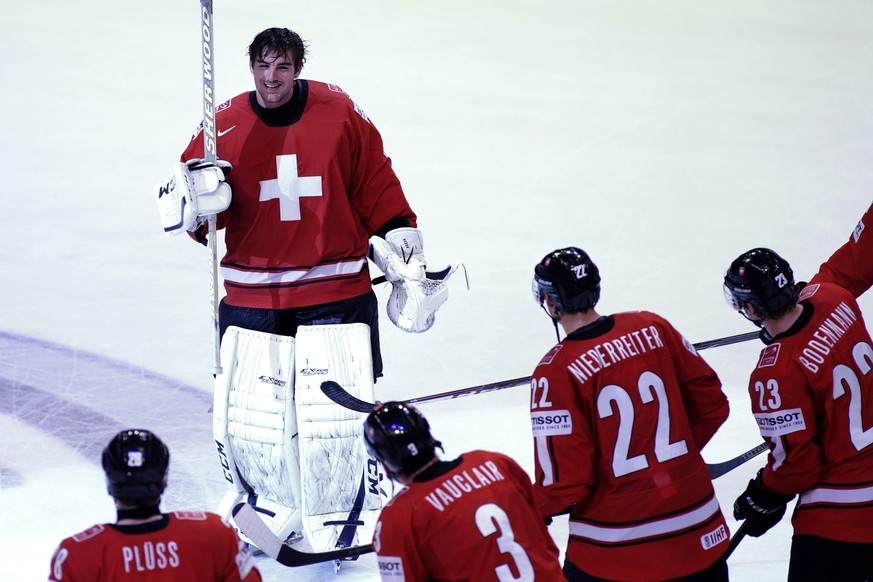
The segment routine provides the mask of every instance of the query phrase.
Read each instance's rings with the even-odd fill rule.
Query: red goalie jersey
[[[570,537],[566,558],[589,575],[612,580],[664,580],[701,571],[714,564],[727,549],[729,534],[704,461],[699,452],[729,415],[729,407],[716,374],[687,341],[663,318],[647,311],[606,316],[570,334],[542,359],[531,378],[531,417],[537,467],[536,482],[543,501],[542,513],[545,517],[570,511]]]
[[[558,550],[537,510],[529,477],[512,459],[496,452],[472,451],[462,455],[451,469],[425,481],[417,480],[399,493],[381,512],[374,540],[382,581],[423,582],[433,580],[457,582],[481,582],[509,580],[541,580],[550,582],[564,580],[558,560]]]
[[[852,293],[829,283],[817,283],[822,277],[818,276],[799,294],[804,313],[789,330],[776,336],[762,352],[750,379],[749,391],[753,410],[762,435],[770,446],[770,458],[763,474],[764,485],[770,490],[784,494],[800,494],[792,520],[795,535],[810,534],[847,542],[873,542],[873,414],[873,343]]]
[[[53,582],[129,581],[170,582],[183,581],[259,582],[261,578],[247,549],[239,540],[234,531],[215,514],[200,512],[174,512],[163,515],[160,520],[134,526],[96,525],[87,530],[63,540],[53,556],[48,581]]]
[[[371,289],[367,263],[369,237],[391,220],[404,217],[412,227],[416,220],[384,150],[381,135],[354,102],[338,86],[299,78],[295,86],[295,98],[279,119],[270,118],[277,113],[258,107],[254,92],[242,94],[216,108],[217,151],[220,158],[234,165],[226,181],[232,188],[232,201],[228,210],[218,216],[218,228],[225,228],[226,254],[220,262],[229,305],[269,309],[282,309],[322,304],[360,296]],[[183,154],[182,161],[203,157],[202,131],[195,136]]]

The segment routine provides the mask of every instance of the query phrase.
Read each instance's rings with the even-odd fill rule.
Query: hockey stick
[[[233,512],[234,522],[248,539],[266,554],[278,562],[289,567],[295,567],[336,560],[342,560],[370,553],[374,551],[372,544],[342,548],[323,552],[305,552],[297,550],[286,544],[270,530],[251,505],[241,502],[234,507]]]
[[[214,75],[213,0],[200,0],[201,12],[201,38],[203,101],[203,116],[204,160],[214,163],[217,158],[217,149],[215,131],[215,109],[214,104],[215,86]],[[207,242],[210,258],[210,272],[213,357],[213,375],[222,373],[220,358],[220,333],[218,315],[217,225],[216,214],[207,217],[208,233]]]
[[[720,463],[707,464],[707,468],[711,479],[715,479],[727,473],[769,449],[766,443],[762,443],[736,457]]]
[[[434,401],[451,399],[526,385],[530,382],[530,377],[526,376],[498,382],[469,387],[405,400],[408,404],[417,404]],[[321,383],[321,389],[327,397],[337,404],[354,411],[368,414],[376,404],[361,400],[350,394],[333,380]],[[759,337],[759,332],[755,331],[706,341],[694,344],[694,349],[701,350],[748,341]]]
[[[731,555],[737,547],[746,534],[746,526],[747,522],[744,521],[740,526],[735,534],[733,534],[728,547],[723,558],[726,561]]]
[[[756,457],[767,450],[767,443],[762,443],[759,445],[750,449],[741,455],[738,455],[732,459],[718,463],[707,464],[706,467],[709,471],[710,478],[715,479],[730,471],[732,471],[744,463]]]

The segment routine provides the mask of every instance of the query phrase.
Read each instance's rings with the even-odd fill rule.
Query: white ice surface
[[[754,246],[772,246],[789,259],[802,280],[844,240],[870,201],[873,179],[873,6],[866,0],[736,0],[732,2],[558,0],[547,3],[502,0],[242,2],[215,2],[216,83],[220,101],[252,88],[244,50],[256,32],[270,26],[289,26],[312,43],[304,77],[333,82],[347,90],[378,126],[426,237],[428,259],[434,267],[464,259],[471,277],[469,293],[457,278],[431,332],[408,336],[384,320],[381,331],[387,376],[376,385],[380,399],[403,398],[526,375],[555,340],[551,324],[529,298],[531,267],[549,250],[574,243],[589,251],[604,274],[602,312],[650,309],[667,317],[694,342],[748,331],[750,326],[723,303],[720,278],[733,257]],[[161,234],[152,195],[153,184],[167,173],[201,117],[198,5],[191,0],[3,2],[0,23],[0,164],[4,206],[0,218],[0,344],[0,580],[45,580],[51,553],[60,539],[115,516],[99,466],[99,451],[116,430],[137,426],[152,428],[170,445],[174,459],[165,509],[212,508],[224,490],[212,446],[208,255],[200,245]],[[472,448],[498,449],[515,457],[530,473],[533,464],[524,388],[422,406],[450,457]],[[722,377],[732,405],[732,416],[703,454],[713,463],[735,455],[759,442],[744,386],[759,346],[748,343],[705,353]],[[791,529],[787,519],[761,539],[745,539],[730,561],[733,581],[784,580]],[[331,580],[332,565],[314,566],[292,572],[261,558],[264,579]],[[758,458],[715,483],[725,510],[762,461]],[[371,555],[344,566],[337,579],[370,582],[379,578]],[[567,525],[558,522],[552,530],[562,546]],[[861,306],[873,315],[871,296]]]

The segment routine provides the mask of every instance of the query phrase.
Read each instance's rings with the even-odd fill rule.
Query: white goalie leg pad
[[[380,479],[384,477],[377,462],[369,457],[362,438],[364,415],[335,404],[321,392],[320,385],[327,380],[334,380],[355,396],[372,401],[374,397],[373,371],[369,328],[365,323],[306,326],[299,328],[296,338],[296,370],[295,385],[301,462],[303,527],[310,544],[315,551],[326,551],[335,547],[368,543],[372,538],[375,521],[382,504]],[[356,526],[347,526],[350,519],[364,522]]]
[[[236,466],[233,455],[230,449],[230,440],[227,429],[228,397],[230,375],[219,375],[216,379],[213,398],[213,435],[218,454],[219,461],[222,474],[228,487],[228,491],[219,503],[216,512],[230,522],[233,507],[245,498],[247,494]],[[225,354],[233,355],[235,351],[236,333],[225,337],[225,343],[222,347]]]
[[[300,509],[300,471],[296,411],[294,404],[294,338],[249,330],[231,326],[224,334],[221,350],[222,374],[217,375],[214,403],[213,431],[223,466],[225,458],[233,471],[234,483],[224,474],[233,491],[241,493],[241,497],[256,496],[254,506],[263,510],[261,515],[274,533],[283,540],[301,530]],[[229,493],[222,502],[222,508],[232,501]]]

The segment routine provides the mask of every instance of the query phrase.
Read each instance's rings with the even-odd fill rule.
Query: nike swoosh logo
[[[237,126],[235,125],[223,131],[218,131],[217,135],[220,137],[228,133],[234,129]]]

